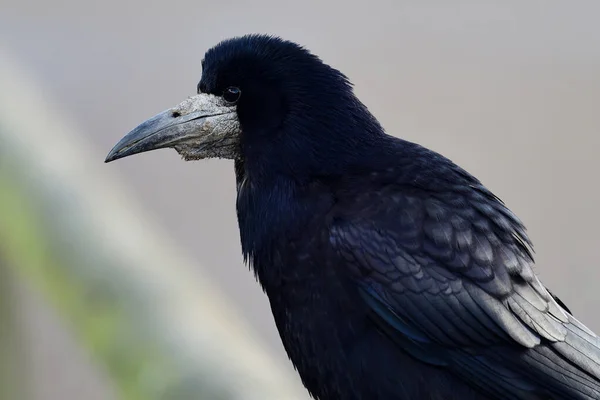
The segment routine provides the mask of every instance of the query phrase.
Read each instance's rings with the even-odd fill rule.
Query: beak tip
[[[123,157],[123,153],[122,155],[119,151],[115,151],[116,149],[116,147],[109,152],[104,161],[104,163],[109,163]]]

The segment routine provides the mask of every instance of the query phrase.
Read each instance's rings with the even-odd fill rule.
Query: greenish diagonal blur
[[[164,355],[160,354],[150,343],[143,341],[132,326],[120,305],[122,301],[100,282],[93,286],[70,272],[75,266],[66,264],[78,262],[65,252],[60,250],[52,240],[56,233],[48,230],[38,221],[45,220],[39,209],[12,179],[7,168],[3,168],[0,173],[0,249],[6,263],[14,267],[11,271],[3,270],[3,275],[16,274],[44,294],[77,331],[79,337],[97,360],[103,363],[108,370],[124,400],[176,398],[166,394],[178,390],[177,374]],[[9,352],[12,364],[19,364],[14,332],[7,332],[10,343]],[[153,381],[141,379],[149,371],[157,377]],[[5,292],[4,298],[11,295]],[[13,396],[5,398],[22,398]],[[8,313],[11,309],[2,311]]]
[[[17,312],[15,305],[15,284],[13,272],[8,268],[9,262],[4,256],[3,252],[0,250],[0,399],[4,400],[15,399],[29,400],[29,394],[26,384],[26,374],[25,358],[22,353],[23,351],[23,344],[20,339],[20,327],[18,323]],[[0,184],[0,194],[3,188]]]

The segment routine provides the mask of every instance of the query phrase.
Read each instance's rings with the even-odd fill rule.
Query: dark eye
[[[239,88],[235,87],[229,87],[224,91],[223,96],[224,100],[228,102],[229,103],[235,103],[240,98],[241,94],[241,92]]]

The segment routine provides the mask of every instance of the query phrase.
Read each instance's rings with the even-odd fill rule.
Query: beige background
[[[208,2],[204,1],[106,0],[97,2],[76,0],[0,0],[0,38],[45,83],[39,88],[61,105],[98,149],[99,158],[88,162],[99,162],[117,140],[139,122],[193,94],[201,72],[199,64],[205,50],[223,38],[250,32],[272,33],[300,42],[351,77],[359,96],[390,132],[440,151],[476,175],[511,207],[526,223],[537,250],[538,271],[543,281],[569,305],[577,317],[599,332],[598,253],[600,242],[600,162],[597,156],[600,137],[600,1],[552,1],[517,0],[505,1],[312,1],[287,3],[274,0]],[[232,163],[224,161],[182,162],[174,151],[159,151],[134,157],[104,166],[119,172],[144,205],[149,215],[165,228],[233,298],[276,355],[285,358],[266,300],[248,269],[242,265],[234,207],[235,193]],[[101,372],[95,371],[42,301],[23,291],[23,317],[36,367],[33,382],[39,400],[112,399]]]

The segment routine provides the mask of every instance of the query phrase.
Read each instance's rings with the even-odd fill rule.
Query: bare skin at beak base
[[[163,148],[174,148],[187,160],[210,158],[233,158],[237,144],[240,129],[235,106],[226,102],[220,97],[207,94],[198,94],[187,99],[175,107],[165,111],[147,120],[139,125],[120,140],[107,155],[105,162],[109,162],[132,155]]]

